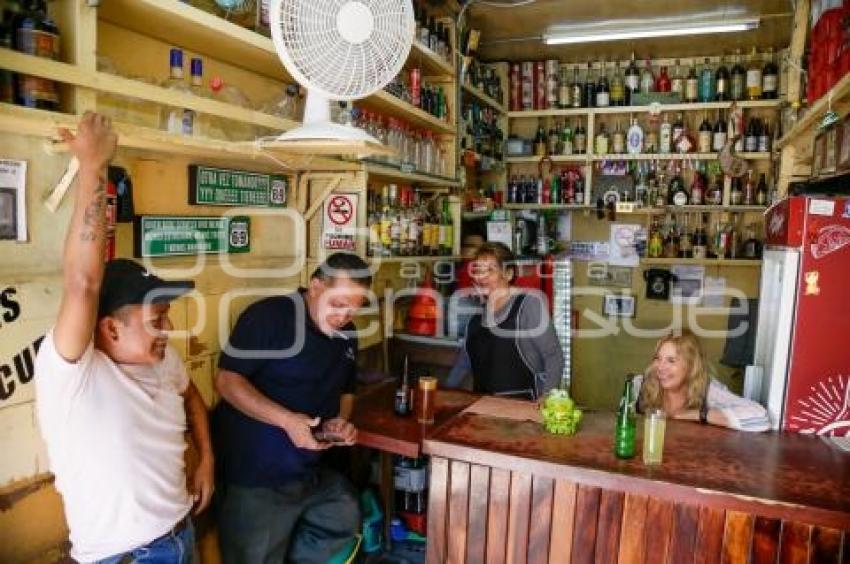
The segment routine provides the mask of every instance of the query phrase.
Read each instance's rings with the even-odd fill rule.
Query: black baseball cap
[[[130,259],[114,259],[107,262],[99,298],[98,317],[103,317],[111,314],[121,307],[128,305],[151,303],[156,304],[167,303],[193,289],[195,285],[193,281],[166,281],[149,272],[140,264]]]

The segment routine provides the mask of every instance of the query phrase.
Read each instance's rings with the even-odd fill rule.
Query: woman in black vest
[[[529,399],[537,399],[557,385],[563,372],[563,354],[552,324],[544,294],[510,286],[515,273],[513,253],[502,243],[485,243],[476,252],[470,268],[476,292],[485,303],[484,312],[470,318],[466,330],[464,348],[450,374],[447,382],[448,386],[458,386],[468,372],[472,371],[472,387],[475,392]]]

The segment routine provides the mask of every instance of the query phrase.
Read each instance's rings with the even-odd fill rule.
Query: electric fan
[[[263,146],[291,152],[318,154],[353,154],[359,157],[392,152],[360,128],[331,122],[329,100],[350,101],[365,97],[381,89],[400,72],[409,54],[414,32],[413,6],[410,0],[273,0],[270,13],[271,34],[278,56],[293,78],[308,90],[303,125],[282,134]]]

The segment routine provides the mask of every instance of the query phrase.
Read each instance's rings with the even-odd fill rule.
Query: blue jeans
[[[175,534],[170,532],[146,544],[125,553],[114,555],[98,561],[95,564],[191,564],[193,560],[195,539],[194,530],[191,519],[187,517],[187,524],[181,532]]]

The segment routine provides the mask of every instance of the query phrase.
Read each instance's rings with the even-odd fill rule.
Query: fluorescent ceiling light
[[[760,21],[758,17],[746,17],[742,18],[695,21],[680,20],[675,22],[668,21],[636,20],[632,22],[621,20],[613,22],[602,22],[587,24],[550,26],[543,36],[544,42],[549,45],[568,44],[646,38],[678,36],[746,31],[758,28]]]

